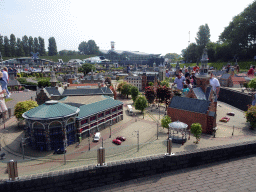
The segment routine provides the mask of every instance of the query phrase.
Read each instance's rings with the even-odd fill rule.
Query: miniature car
[[[226,114],[230,116],[235,116],[235,113],[234,112],[230,112]]]
[[[53,154],[62,154],[66,153],[66,148],[65,150],[63,149],[59,149],[55,150]]]
[[[121,145],[122,142],[120,141],[121,140],[115,139],[112,141],[114,144]]]
[[[116,136],[116,139],[122,141],[126,141],[126,138],[122,136],[118,136],[117,138]]]
[[[231,119],[228,117],[224,117],[219,120],[221,122],[227,122]]]
[[[94,137],[93,141],[96,142],[98,142],[99,141],[101,136],[100,132],[96,132],[94,136]]]

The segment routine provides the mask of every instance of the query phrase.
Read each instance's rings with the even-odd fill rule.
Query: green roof
[[[120,102],[122,101],[116,100],[115,100],[110,97],[104,96],[108,98],[109,99],[107,99],[93,103],[81,106],[79,114],[77,118],[80,119],[84,117],[87,117],[97,113],[101,111],[104,111],[110,108],[115,107],[124,103]]]
[[[25,119],[55,119],[64,117],[72,115],[77,113],[81,110],[79,108],[69,105],[62,103],[57,102],[59,101],[47,101],[46,103],[32,109],[22,114]]]

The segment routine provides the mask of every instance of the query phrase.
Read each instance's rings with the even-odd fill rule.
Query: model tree
[[[128,97],[131,93],[131,89],[132,85],[128,83],[122,86],[121,94],[127,96],[127,99]]]
[[[169,125],[171,122],[171,118],[168,116],[164,116],[161,120],[161,125],[163,128],[167,128],[168,130],[168,135],[169,133]]]
[[[200,123],[193,123],[191,126],[191,130],[190,130],[192,134],[196,137],[196,142],[194,143],[198,144],[199,141],[202,133],[202,127]]]
[[[138,96],[135,102],[135,109],[137,110],[141,110],[141,113],[143,113],[143,119],[144,117],[144,111],[147,106],[148,106],[147,100],[145,96]]]
[[[19,102],[15,105],[15,109],[14,114],[16,118],[20,120],[23,119],[22,114],[29,110],[38,106],[38,105],[36,101],[29,100],[27,101]]]
[[[137,87],[136,86],[132,86],[131,89],[131,94],[133,102],[135,102],[137,98],[138,94],[139,96],[139,91]]]
[[[86,63],[87,64],[83,64],[81,68],[80,66],[79,70],[78,68],[79,72],[83,72],[85,77],[86,75],[87,74],[92,71],[96,71],[96,67],[92,64]]]
[[[154,90],[155,89],[151,86],[147,87],[145,87],[145,95],[147,100],[149,104],[153,104],[154,101],[156,96]],[[150,106],[152,107],[152,105]],[[152,112],[152,108],[151,109]]]
[[[120,94],[122,90],[122,87],[126,84],[128,83],[126,81],[122,81],[124,82],[119,83],[117,87],[117,92],[118,90]]]
[[[248,110],[248,112],[247,110],[245,114],[247,121],[248,122],[249,122],[251,127],[249,128],[253,129],[256,128],[256,106],[250,106]]]

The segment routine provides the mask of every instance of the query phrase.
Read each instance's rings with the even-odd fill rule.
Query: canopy
[[[187,129],[188,125],[184,123],[179,121],[176,121],[169,124],[169,126],[170,130],[179,131],[185,131]]]

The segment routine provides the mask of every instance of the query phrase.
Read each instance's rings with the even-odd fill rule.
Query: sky
[[[65,49],[78,51],[79,44],[83,41],[94,40],[101,50],[109,50],[111,41],[115,41],[115,49],[119,50],[138,51],[148,53],[160,54],[173,53],[181,54],[182,49],[184,49],[188,46],[188,42],[194,43],[200,25],[208,24],[211,36],[210,40],[214,42],[218,41],[219,36],[232,20],[232,18],[242,12],[249,5],[255,0],[245,0],[239,1],[225,0],[153,0],[71,0],[0,0],[0,35],[9,37],[13,33],[18,39],[25,35],[35,37],[41,36],[45,41],[47,51],[48,47],[48,39],[53,36],[56,40],[58,51]]]

